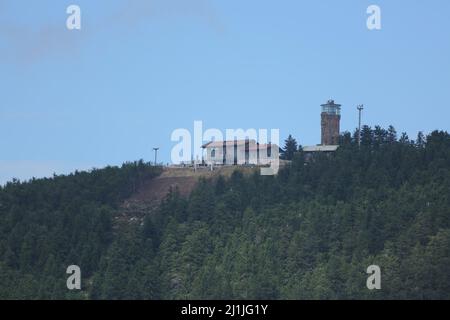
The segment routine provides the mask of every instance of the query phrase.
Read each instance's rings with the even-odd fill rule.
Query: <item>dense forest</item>
[[[121,202],[137,190],[144,181],[158,175],[161,169],[142,162],[124,164],[121,168],[114,167],[25,182],[12,181],[0,189],[0,298],[7,299],[450,299],[450,134],[437,130],[425,136],[421,133],[412,141],[405,133],[397,137],[396,129],[364,126],[361,133],[361,146],[357,141],[357,134],[343,133],[338,151],[332,155],[319,154],[307,160],[300,146],[289,136],[284,157],[293,161],[281,169],[278,176],[244,175],[237,169],[230,178],[202,179],[188,198],[181,197],[177,190],[171,190],[159,208],[148,213],[143,224],[113,228],[113,218]],[[81,291],[69,291],[66,287],[66,267],[71,264],[80,265],[83,278]],[[367,290],[367,267],[373,264],[381,267],[381,290]]]

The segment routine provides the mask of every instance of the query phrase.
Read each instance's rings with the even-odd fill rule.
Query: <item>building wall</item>
[[[276,145],[273,145],[272,148],[271,154],[269,157],[267,149],[261,149],[259,152],[259,165],[267,165],[274,161],[277,158],[279,158],[279,154],[277,149],[280,148]],[[256,153],[255,151],[255,155],[256,157]]]
[[[338,145],[339,143],[340,124],[340,120],[341,116],[339,115],[334,115],[323,112],[321,115],[321,145]]]
[[[248,156],[246,159],[245,152],[245,145],[238,145],[236,149],[232,146],[227,146],[225,152],[225,164],[223,161],[224,157],[223,156],[224,147],[207,147],[206,150],[205,160],[206,164],[223,165],[223,164],[230,165],[235,164],[235,158],[234,153],[237,149],[237,155],[236,164],[239,165],[249,164],[262,165],[270,164],[278,155],[275,151],[278,146],[274,145],[271,156],[268,156],[267,149],[261,149],[259,153],[259,160],[258,157],[258,151],[255,149],[248,150]]]

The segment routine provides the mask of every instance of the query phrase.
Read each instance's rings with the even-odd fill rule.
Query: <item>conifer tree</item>
[[[285,145],[283,149],[282,156],[283,159],[288,160],[292,160],[294,156],[294,153],[298,151],[298,144],[296,140],[291,136],[293,135],[289,135],[287,139],[285,141]]]

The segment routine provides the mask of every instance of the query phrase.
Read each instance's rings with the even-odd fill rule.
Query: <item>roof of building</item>
[[[321,106],[323,107],[326,106],[330,106],[341,107],[341,105],[340,104],[336,104],[334,100],[330,99],[331,100],[328,100],[326,104],[322,104]]]
[[[257,142],[254,140],[228,140],[226,141],[211,141],[201,146],[203,148],[218,148],[223,147],[224,143],[225,143],[226,146],[234,146],[235,144],[238,145],[243,145],[246,143],[254,144]]]
[[[307,146],[303,147],[303,151],[306,152],[332,152],[336,151],[339,147],[339,145],[316,145],[314,146]]]
[[[265,144],[261,144],[252,139],[253,140],[239,140],[233,141],[235,140],[219,141],[211,141],[201,146],[203,148],[222,148],[224,144],[224,142],[226,147],[232,147],[236,142],[236,145],[245,145],[247,141],[249,143],[248,150],[251,151],[263,150],[271,148],[278,148],[280,153],[283,150],[276,144],[271,143]]]

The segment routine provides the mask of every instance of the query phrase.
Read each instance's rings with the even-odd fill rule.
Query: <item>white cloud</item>
[[[91,16],[90,27],[85,27],[79,32],[68,31],[64,20],[58,21],[36,21],[34,25],[23,25],[0,19],[0,44],[6,45],[0,52],[0,63],[3,60],[21,63],[33,63],[51,55],[64,55],[77,53],[86,39],[102,30],[109,30],[113,27],[120,30],[124,29],[129,30],[142,22],[146,22],[157,17],[168,19],[180,17],[192,17],[201,21],[208,27],[218,32],[223,32],[223,25],[211,2],[207,0],[126,0],[110,14],[105,14],[101,16]],[[0,15],[13,15],[14,13],[6,8],[7,0],[0,0]],[[67,17],[66,11],[61,11],[62,19]],[[107,6],[107,0],[104,5]]]

